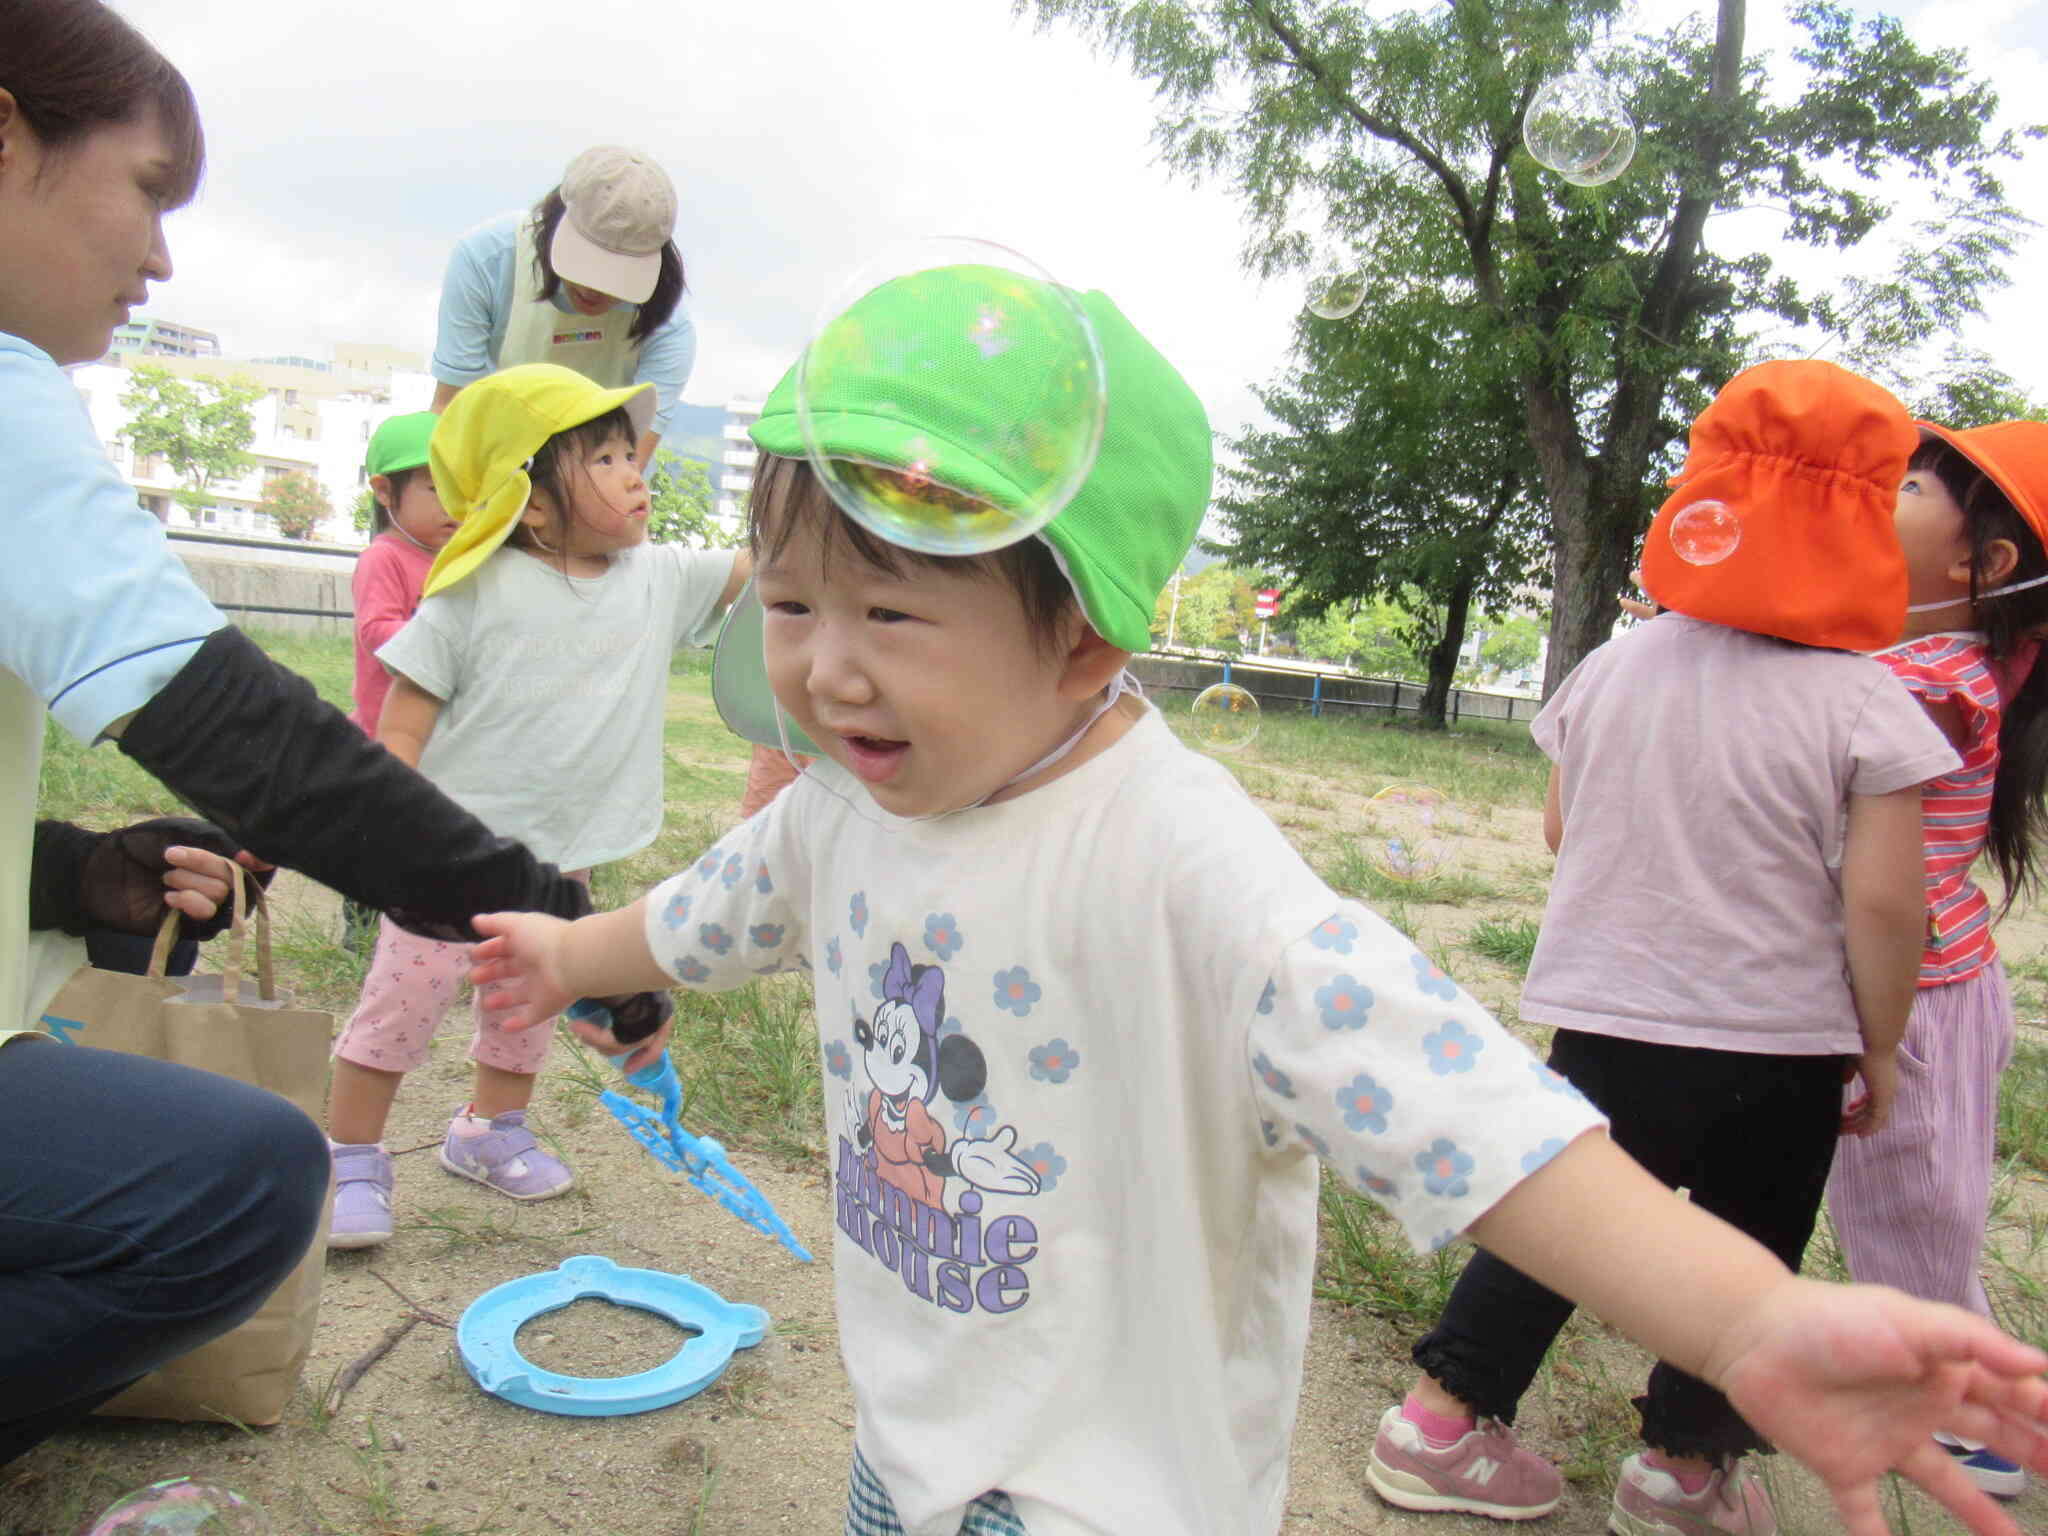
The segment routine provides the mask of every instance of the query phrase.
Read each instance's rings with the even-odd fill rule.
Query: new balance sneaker
[[[2006,1499],[2016,1498],[2026,1490],[2026,1473],[2019,1465],[1976,1443],[1957,1441],[1937,1434],[1936,1439],[1980,1490],[1994,1497]]]
[[[1556,1467],[1518,1445],[1508,1427],[1495,1420],[1480,1419],[1474,1429],[1446,1448],[1434,1447],[1396,1404],[1383,1414],[1366,1472],[1367,1482],[1384,1501],[1407,1510],[1468,1513],[1506,1520],[1530,1520],[1550,1513],[1560,1501],[1564,1482]]]
[[[515,1200],[530,1201],[549,1199],[573,1188],[574,1176],[562,1162],[543,1150],[525,1124],[525,1110],[513,1110],[491,1118],[489,1131],[467,1135],[459,1133],[455,1123],[468,1117],[460,1111],[445,1136],[440,1153],[441,1165],[451,1172],[493,1188]]]
[[[1758,1481],[1738,1460],[1728,1460],[1717,1466],[1700,1492],[1688,1494],[1673,1474],[1648,1465],[1639,1453],[1624,1460],[1615,1489],[1607,1528],[1617,1536],[1776,1536],[1778,1528],[1773,1507]]]
[[[392,1157],[378,1144],[341,1145],[330,1144],[335,1178],[334,1206],[327,1244],[330,1249],[358,1249],[382,1243],[392,1236],[391,1200],[393,1185]]]

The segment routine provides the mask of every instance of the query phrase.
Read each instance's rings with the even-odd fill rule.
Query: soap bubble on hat
[[[852,273],[824,304],[796,372],[795,409],[805,456],[836,505],[878,537],[923,553],[956,556],[989,552],[1028,537],[1053,519],[1087,480],[1100,445],[1107,408],[1106,372],[1099,339],[1077,296],[1012,249],[969,237],[930,237],[896,243]]]

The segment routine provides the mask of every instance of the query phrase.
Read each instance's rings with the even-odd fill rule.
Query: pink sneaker
[[[1624,1460],[1615,1490],[1607,1528],[1617,1536],[1755,1536],[1776,1536],[1778,1526],[1770,1500],[1753,1474],[1735,1460],[1725,1461],[1712,1473],[1706,1486],[1697,1494],[1686,1494],[1673,1474],[1648,1466],[1639,1453]]]
[[[1549,1514],[1559,1503],[1563,1489],[1562,1475],[1546,1460],[1518,1446],[1509,1428],[1497,1421],[1481,1418],[1475,1428],[1446,1449],[1433,1447],[1396,1404],[1383,1414],[1365,1475],[1369,1485],[1388,1503],[1407,1510],[1468,1513],[1506,1520],[1534,1519]]]

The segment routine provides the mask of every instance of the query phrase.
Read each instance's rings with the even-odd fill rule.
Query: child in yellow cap
[[[378,724],[379,740],[500,834],[520,839],[565,870],[581,872],[644,848],[658,833],[662,816],[661,732],[671,651],[700,635],[743,585],[750,566],[745,555],[646,543],[650,497],[634,453],[654,411],[652,388],[604,389],[566,368],[540,363],[506,370],[468,387],[437,422],[428,445],[433,481],[456,526],[428,572],[418,614],[375,653],[393,681]],[[425,939],[383,922],[357,1010],[339,1038],[328,1122],[338,1182],[330,1247],[367,1247],[390,1237],[391,1162],[379,1139],[402,1076],[420,1064],[468,965],[468,946]],[[444,1168],[519,1200],[549,1199],[573,1186],[571,1171],[539,1146],[523,1121],[547,1042],[546,1031],[514,1034],[478,1021],[474,1098],[453,1117],[440,1157]]]

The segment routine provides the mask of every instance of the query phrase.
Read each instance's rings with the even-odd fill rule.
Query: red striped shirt
[[[1952,702],[1963,720],[1962,764],[1956,771],[1922,785],[1924,866],[1928,905],[1927,938],[1917,983],[1920,988],[1944,986],[1976,974],[1996,957],[1988,898],[1970,878],[1970,870],[1984,849],[1998,765],[2002,698],[1983,636],[1972,631],[1928,635],[1875,654],[1925,704]]]

